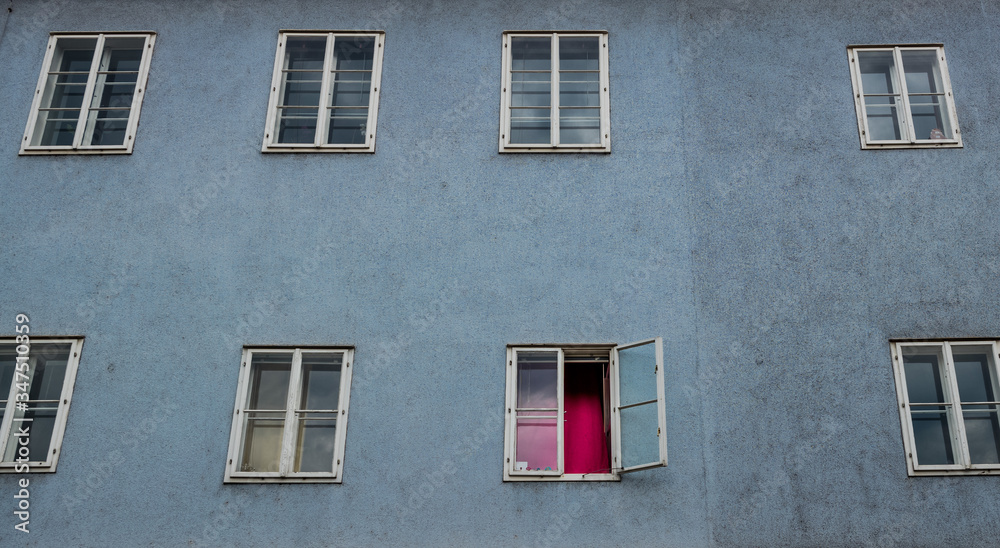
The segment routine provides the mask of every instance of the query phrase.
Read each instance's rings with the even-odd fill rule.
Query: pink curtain
[[[565,460],[565,473],[575,474],[596,473],[609,473],[610,461],[604,425],[604,381],[602,364],[573,364],[566,367],[564,380],[565,416],[564,428]]]

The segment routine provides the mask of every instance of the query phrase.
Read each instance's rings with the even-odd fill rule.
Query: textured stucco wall
[[[0,220],[0,334],[13,334],[14,312],[28,312],[38,334],[87,336],[57,474],[32,475],[32,534],[16,533],[12,515],[0,524],[0,546],[174,546],[188,544],[259,546],[501,545],[754,546],[993,546],[1000,477],[907,479],[889,358],[889,337],[1000,336],[997,202],[1000,6],[977,2],[737,2],[451,2],[95,2],[56,0],[15,3],[0,50],[0,176],[6,213]],[[502,484],[504,346],[532,342],[626,342],[664,336],[670,465],[609,483]],[[243,344],[356,345],[343,485],[222,485],[241,350]],[[132,156],[17,157],[49,30],[155,30],[158,36]],[[259,152],[278,29],[386,30],[377,149],[375,155],[263,155]],[[500,32],[511,29],[609,30],[612,151],[611,155],[498,155]],[[958,150],[860,151],[845,45],[930,42],[944,42],[966,148]],[[11,507],[16,475],[0,477],[0,516]]]

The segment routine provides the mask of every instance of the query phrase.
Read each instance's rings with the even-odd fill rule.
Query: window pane
[[[320,410],[334,410],[338,409],[342,361],[343,353],[318,354],[312,353],[302,353],[302,385],[300,405],[299,409]]]
[[[917,139],[953,139],[951,126],[946,115],[944,97],[940,95],[926,96],[909,96],[915,135]]]
[[[622,467],[627,467],[656,462],[660,461],[658,429],[657,405],[656,402],[620,410],[621,420]]]
[[[558,405],[558,353],[551,351],[541,352],[517,352],[517,407],[522,409],[526,408],[543,409],[556,409]]]
[[[511,70],[515,71],[528,70],[551,70],[551,37],[511,37]]]
[[[864,94],[898,94],[898,86],[895,82],[896,70],[892,51],[859,51],[857,55],[862,86]]]
[[[31,345],[31,353],[35,362],[30,380],[29,399],[33,401],[42,400],[51,400],[60,401],[69,358],[70,344],[54,344],[40,345],[36,343]]]
[[[865,97],[865,109],[868,126],[868,136],[870,140],[900,140],[901,136],[898,104],[898,99],[894,97]]]
[[[600,45],[598,37],[561,37],[559,41],[560,70],[584,70],[599,71],[599,57]]]
[[[511,107],[549,107],[551,103],[551,73],[518,72],[511,75]]]
[[[333,78],[330,106],[349,107],[368,107],[370,101],[371,79],[371,72],[335,72]]]
[[[146,39],[142,37],[106,37],[104,45],[104,53],[98,70],[103,71],[128,72],[138,72]]]
[[[551,144],[551,130],[550,109],[511,109],[510,142],[514,144]]]
[[[285,106],[295,106],[318,107],[320,103],[320,96],[322,80],[322,71],[296,72],[284,71],[282,77],[280,105]]]
[[[600,144],[600,108],[585,108],[583,109],[560,109],[560,144]]]
[[[350,36],[335,38],[334,52],[335,58],[334,69],[342,71],[349,70],[372,71],[375,48],[375,39],[371,36]]]
[[[629,405],[649,401],[657,400],[655,342],[650,342],[638,346],[618,350],[619,366],[620,405]],[[655,420],[653,426],[653,433],[657,432]]]
[[[367,130],[368,109],[331,108],[331,116],[327,144],[364,144]]]
[[[561,72],[559,85],[560,99],[560,107],[600,107],[600,72]]]
[[[995,402],[995,381],[992,373],[994,369],[991,358],[992,350],[991,346],[975,346],[953,345],[952,350],[957,382],[959,390],[960,402]]]
[[[901,54],[906,80],[908,93],[912,94],[919,93],[940,93],[944,91],[940,73],[939,62],[936,50],[902,50]]]
[[[942,369],[943,360],[941,347],[902,347],[905,380],[910,404],[921,403],[945,403],[950,401],[943,392],[942,381]]]
[[[90,145],[104,145],[108,146],[123,145],[126,134],[130,110],[94,110],[89,113],[87,124],[92,135]]]
[[[321,35],[316,37],[288,37],[286,44],[284,70],[309,70],[322,71],[326,47],[326,37]]]
[[[281,443],[283,434],[284,422],[284,413],[266,412],[251,412],[245,414],[244,430],[245,434],[240,471],[247,472],[279,472]]]
[[[252,358],[251,369],[251,389],[247,409],[255,410],[285,410],[287,405],[287,397],[292,358],[292,353],[253,353]]]
[[[333,460],[336,435],[336,419],[328,415],[318,414],[312,414],[300,419],[296,452],[295,467],[295,472],[333,472]]]
[[[965,427],[972,464],[993,464],[1000,463],[1000,422],[998,418],[996,406],[963,406],[963,412]]]
[[[532,417],[545,416],[551,418],[517,418],[517,433],[515,443],[515,470],[548,471],[558,470],[558,436],[557,427],[558,423],[554,412],[531,412]]]
[[[0,345],[0,418],[3,417],[11,383],[14,376],[17,355],[15,349],[15,345]]]
[[[318,108],[279,108],[277,124],[278,143],[314,143],[318,112]]]
[[[41,107],[46,108],[71,109],[79,109],[82,105],[88,77],[88,73],[74,73],[70,74],[50,74],[47,78],[47,89],[52,89],[48,100]]]
[[[951,443],[951,436],[948,412],[944,406],[911,406],[911,417],[914,434],[918,465],[932,465],[955,464]]]
[[[81,109],[83,104],[86,85],[93,61],[97,38],[61,38],[57,42],[42,98],[40,104],[42,109],[68,109],[51,111],[40,110],[32,136],[32,146],[72,146]]]
[[[28,410],[14,410],[11,432],[4,454],[3,460],[9,462],[18,457],[19,445],[19,438],[15,435],[18,429],[27,427],[29,433],[27,446],[29,450],[28,458],[32,461],[45,461],[49,459],[49,451],[57,413],[58,404],[39,404],[29,403]]]

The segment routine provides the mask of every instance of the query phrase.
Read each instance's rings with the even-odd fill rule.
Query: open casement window
[[[16,339],[0,339],[0,411],[2,418],[0,429],[0,447],[3,451],[0,463],[0,473],[55,472],[61,449],[61,444],[68,416],[83,339],[79,338],[60,339],[31,337],[26,361],[19,352]],[[27,430],[28,436],[17,435]],[[21,447],[27,447],[27,457]]]
[[[243,355],[225,481],[232,482],[341,483],[353,354],[353,348],[245,348]]]
[[[892,343],[893,362],[907,464],[909,476],[1000,474],[1000,383],[997,370],[998,340],[963,341],[914,342],[902,341]]]
[[[505,32],[503,36],[503,74],[499,150],[503,152],[610,152],[608,73],[608,36],[606,32]]]
[[[928,148],[961,147],[962,143],[943,47],[939,45],[922,46],[852,46],[848,48],[862,148]]]
[[[279,35],[263,148],[263,152],[374,152],[384,35],[381,31],[361,32],[318,31],[282,31]]]
[[[135,33],[51,34],[20,152],[24,154],[128,154],[132,151],[156,33]]]
[[[530,345],[508,347],[504,481],[523,481],[620,480],[619,474],[667,465],[663,374],[662,341],[656,338],[626,345]]]

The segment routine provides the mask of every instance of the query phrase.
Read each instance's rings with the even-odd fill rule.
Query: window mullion
[[[318,147],[326,144],[326,136],[328,132],[329,119],[332,113],[329,107],[332,106],[332,90],[334,46],[336,39],[336,35],[332,33],[327,35],[327,40],[323,66],[323,72],[321,80],[320,101],[317,115],[316,134],[314,140],[314,145]]]
[[[906,85],[905,68],[902,62],[900,47],[893,47],[894,62],[897,68],[896,73],[896,77],[899,88],[902,112],[900,118],[906,126],[905,131],[905,139],[911,143],[915,143],[916,138],[912,120],[909,100],[908,95],[908,89]]]
[[[91,104],[92,103],[97,74],[103,54],[105,35],[100,33],[97,39],[85,90],[83,96],[75,134],[74,133],[73,149],[81,147],[85,132]]]
[[[560,57],[559,52],[559,34],[552,34],[551,57],[551,89],[550,110],[551,142],[554,147],[560,144],[559,104],[559,90],[560,66],[559,61]]]
[[[297,429],[297,423],[296,408],[299,400],[301,371],[301,349],[295,349],[292,360],[292,364],[289,379],[289,385],[285,413],[285,422],[282,440],[279,465],[279,471],[282,478],[291,472],[294,455],[294,448]]]
[[[610,108],[609,91],[609,56],[607,44],[607,34],[602,34],[599,41],[601,48],[599,54],[599,81],[601,86],[599,90],[601,123],[600,124],[600,141],[603,147],[609,146]]]
[[[945,341],[944,346],[946,366],[945,368],[947,387],[949,394],[949,400],[952,404],[954,421],[953,428],[954,432],[953,437],[955,441],[956,463],[968,468],[971,464],[971,460],[965,428],[960,395],[958,388],[951,343]]]

